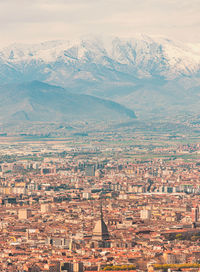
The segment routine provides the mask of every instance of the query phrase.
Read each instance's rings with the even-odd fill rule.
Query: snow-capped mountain
[[[143,35],[138,35],[134,38],[130,39],[122,39],[116,38],[103,40],[97,38],[75,41],[53,41],[32,45],[21,45],[15,44],[1,50],[0,53],[1,64],[7,65],[14,69],[18,68],[21,73],[26,77],[26,70],[29,65],[39,66],[42,65],[48,65],[43,73],[52,72],[51,69],[55,63],[68,65],[75,69],[81,65],[92,64],[101,65],[112,70],[124,72],[135,72],[138,77],[150,77],[154,75],[161,75],[167,77],[173,78],[179,75],[189,75],[200,70],[200,44],[185,44],[164,38],[154,38]],[[91,79],[95,79],[91,72],[85,70],[80,72],[85,72],[86,75],[91,73]],[[85,69],[89,67],[84,66]]]
[[[137,35],[131,39],[109,38],[87,38],[74,41],[54,41],[31,45],[19,45],[15,44],[0,50],[0,84],[38,80],[68,88],[73,92],[90,94],[101,97],[113,99],[135,109],[140,113],[146,110],[151,112],[164,110],[173,104],[179,108],[186,103],[193,103],[191,93],[194,94],[194,103],[199,99],[200,73],[200,44],[187,44],[160,37],[151,37],[144,35]],[[189,92],[190,94],[189,101],[187,102]]]

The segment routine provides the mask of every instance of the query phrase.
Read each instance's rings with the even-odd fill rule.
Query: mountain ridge
[[[171,40],[167,38],[142,35],[137,35],[129,39],[111,38],[106,39],[96,38],[89,38],[75,41],[53,41],[32,45],[13,45],[0,50],[0,86],[4,83],[12,83],[36,80],[64,87],[74,94],[86,94],[115,101],[135,111],[137,115],[146,118],[151,114],[156,116],[183,113],[199,113],[200,85],[200,43],[195,44],[183,43]]]
[[[19,62],[28,61],[30,62],[36,60],[39,62],[46,63],[61,61],[65,62],[65,64],[76,61],[81,61],[86,62],[92,60],[99,64],[109,65],[112,59],[112,64],[135,65],[139,68],[142,67],[144,71],[146,66],[149,73],[157,60],[162,67],[166,65],[165,69],[173,69],[176,67],[177,73],[181,73],[181,71],[187,74],[191,72],[193,73],[199,71],[200,65],[200,57],[199,53],[200,49],[200,43],[195,44],[183,43],[178,42],[164,38],[154,38],[142,35],[135,38],[127,39],[114,38],[107,41],[96,38],[95,39],[81,40],[73,42],[69,41],[53,41],[31,45],[19,45],[15,44],[2,49],[0,49],[0,59],[6,64],[14,65]],[[157,58],[154,63],[148,63],[151,59],[152,56]],[[191,67],[184,67],[189,64]]]
[[[79,94],[73,94],[61,87],[52,85],[35,80],[35,81],[12,85],[5,85],[0,88],[0,120],[4,122],[12,120],[21,121],[21,120],[30,121],[40,121],[44,122],[53,121],[57,122],[75,120],[119,120],[132,119],[136,117],[133,111],[115,102],[94,97],[89,95]]]

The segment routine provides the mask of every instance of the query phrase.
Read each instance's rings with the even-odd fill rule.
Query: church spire
[[[97,221],[93,230],[93,236],[92,234],[93,240],[95,240],[102,241],[110,239],[109,238],[109,233],[106,225],[103,219],[103,213],[102,202],[100,199],[100,217],[98,221]]]
[[[100,219],[103,220],[103,210],[102,205],[102,201],[101,199],[100,206]]]

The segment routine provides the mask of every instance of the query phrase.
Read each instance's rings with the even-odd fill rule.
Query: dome
[[[102,240],[108,240],[109,238],[109,233],[106,225],[103,219],[103,215],[102,210],[101,208],[101,216],[99,220],[97,221],[95,226],[93,230],[93,232],[92,239],[95,240],[99,241]]]

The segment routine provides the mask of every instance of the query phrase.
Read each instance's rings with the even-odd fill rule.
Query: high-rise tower
[[[100,218],[96,223],[94,229],[93,228],[92,241],[97,244],[98,244],[99,247],[109,247],[109,243],[106,241],[108,241],[110,237],[107,226],[106,225],[104,221],[103,216],[102,206],[101,204],[100,211]]]

